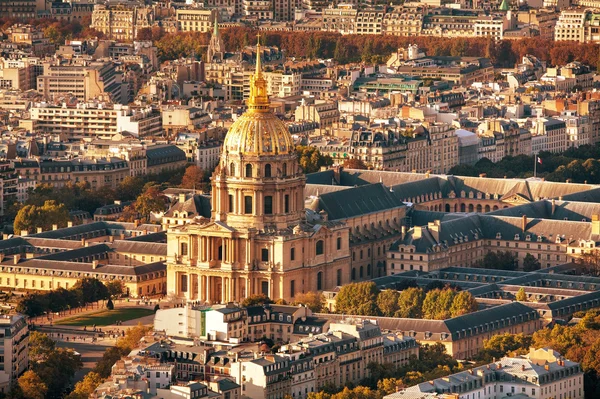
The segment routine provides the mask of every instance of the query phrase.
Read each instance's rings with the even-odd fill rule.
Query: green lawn
[[[118,321],[126,321],[139,318],[153,314],[153,310],[144,308],[128,307],[123,308],[117,308],[113,310],[103,310],[78,316],[75,316],[63,319],[56,322],[54,324],[59,325],[82,326],[86,326],[90,327],[94,325],[99,326],[105,326],[114,324]]]

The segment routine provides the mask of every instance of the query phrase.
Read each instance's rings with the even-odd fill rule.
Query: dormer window
[[[537,242],[542,242],[543,238],[542,236],[538,236],[537,238]]]
[[[515,240],[519,240],[520,238],[519,234],[515,234],[514,239]]]
[[[498,240],[502,238],[502,236],[500,232],[499,231],[496,235],[496,239],[498,239]]]
[[[526,235],[526,241],[531,241],[531,235]]]

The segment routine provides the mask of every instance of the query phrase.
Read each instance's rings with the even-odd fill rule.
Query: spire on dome
[[[215,16],[214,21],[214,25],[213,36],[217,36],[219,35],[218,20],[217,16]]]
[[[247,103],[249,110],[266,112],[270,109],[270,102],[267,93],[267,83],[263,76],[262,71],[261,55],[260,32],[257,36],[258,38],[256,52],[256,69],[254,74],[251,78],[250,85],[250,95]]]

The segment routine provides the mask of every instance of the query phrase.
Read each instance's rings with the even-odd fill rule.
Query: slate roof
[[[151,242],[144,242],[125,240],[116,240],[111,244],[109,244],[110,248],[118,252],[126,253],[130,253],[147,254],[161,256],[166,257],[167,253],[167,243]]]
[[[211,201],[211,197],[206,195],[193,195],[192,197],[183,202],[179,201],[168,210],[165,215],[167,217],[174,217],[174,212],[186,212],[188,218],[192,218],[198,216],[202,216],[207,218],[211,218],[211,212],[212,206]]]
[[[330,220],[336,220],[350,218],[361,215],[402,206],[404,206],[394,198],[394,196],[380,183],[357,187],[346,190],[328,193],[320,196],[318,204],[320,210],[324,210],[328,215]]]

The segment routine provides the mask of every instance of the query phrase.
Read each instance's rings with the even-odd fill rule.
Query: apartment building
[[[159,136],[162,130],[162,124],[161,115],[150,107],[131,107],[118,104],[90,103],[82,103],[75,106],[54,106],[43,103],[37,103],[30,111],[32,125],[35,131],[40,133],[61,134],[69,140],[79,140],[83,138],[90,138],[106,140],[110,140],[121,134],[126,134],[141,138],[147,136]]]
[[[328,32],[338,32],[342,34],[355,34],[355,23],[358,12],[353,5],[347,4],[340,4],[335,8],[327,8],[322,11],[322,30]]]
[[[307,104],[304,102],[295,109],[295,121],[309,121],[318,123],[320,128],[324,129],[332,127],[334,123],[340,122],[339,121],[340,114],[337,106],[337,102],[333,101],[316,100],[314,104]]]
[[[355,33],[359,34],[380,35],[382,32],[385,9],[373,8],[369,9],[362,10],[357,13],[355,25]]]
[[[273,4],[271,0],[242,0],[243,15],[249,18],[254,19],[259,21],[274,20],[274,13]]]
[[[255,399],[265,399],[282,398],[290,392],[291,386],[290,361],[287,357],[283,357],[278,355],[267,355],[246,361],[240,361],[236,362],[231,365],[231,375],[241,387],[241,396]]]
[[[0,360],[2,368],[0,372],[0,393],[8,393],[11,387],[11,384],[16,382],[20,375],[28,369],[29,328],[24,316],[16,314],[14,315],[0,315],[0,326],[3,330],[1,347],[3,355]]]
[[[126,5],[122,4],[110,5],[96,4],[92,14],[91,27],[103,33],[109,39],[129,42],[135,40],[140,29],[152,27],[154,22],[154,12],[152,7],[137,5]]]
[[[37,91],[48,100],[65,96],[74,96],[80,101],[88,101],[101,96],[108,96],[114,103],[126,103],[128,99],[128,91],[127,84],[123,83],[122,74],[118,72],[114,63],[109,61],[99,61],[85,62],[74,61],[70,62],[44,62],[44,74],[37,77]]]
[[[557,352],[548,348],[537,349],[531,348],[527,355],[515,357],[504,357],[496,362],[409,387],[384,397],[384,399],[427,398],[446,397],[492,399],[500,397],[523,397],[539,399],[551,398],[576,399],[584,398],[583,372],[579,364],[566,359]]]
[[[587,41],[585,30],[586,21],[589,11],[587,10],[562,10],[555,27],[555,32],[554,41],[573,41],[582,43]]]
[[[12,18],[20,20],[26,20],[36,18],[37,0],[0,0],[0,15],[4,16],[8,18]]]
[[[178,29],[185,32],[210,32],[213,28],[214,23],[218,18],[217,9],[213,8],[211,9],[192,8],[188,9],[176,9],[176,17]]]
[[[576,148],[582,145],[586,145],[590,144],[591,129],[592,127],[589,116],[562,116],[556,118],[565,122],[567,139],[567,148]]]
[[[274,17],[275,21],[293,21],[295,17],[295,10],[301,8],[301,0],[274,0],[273,6],[274,8]]]
[[[506,31],[516,27],[516,20],[513,16],[510,11],[505,15],[500,15],[480,16],[475,19],[473,26],[474,36],[479,37],[489,38],[497,41],[502,40]]]
[[[382,31],[384,35],[405,36],[418,36],[421,34],[423,27],[424,9],[425,8],[419,5],[418,7],[400,6],[395,7],[383,16]]]
[[[14,168],[12,168],[9,162],[2,162],[0,165],[0,216],[3,216],[7,206],[17,201],[18,199],[18,177],[19,177]]]
[[[567,136],[566,127],[566,122],[563,120],[552,118],[541,118],[535,120],[532,130],[532,136],[546,136],[546,143],[545,150],[554,153],[560,153],[566,151],[569,137]]]

